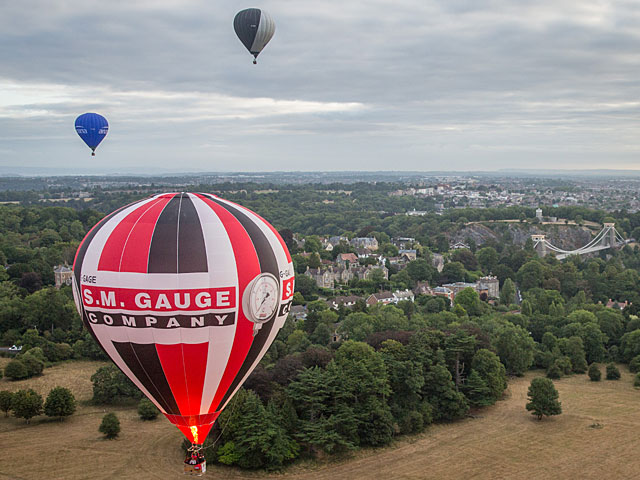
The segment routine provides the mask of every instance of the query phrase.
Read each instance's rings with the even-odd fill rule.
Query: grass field
[[[637,442],[640,425],[640,391],[632,387],[632,375],[622,366],[622,380],[616,381],[590,382],[585,375],[564,378],[556,382],[563,408],[563,415],[538,421],[525,410],[527,388],[535,372],[511,381],[505,399],[479,412],[476,417],[448,425],[437,425],[422,434],[402,439],[389,448],[362,451],[338,461],[298,464],[281,473],[245,472],[228,468],[212,467],[206,475],[211,478],[240,479],[265,478],[323,480],[354,479],[575,479],[628,479],[640,477],[640,459]],[[164,419],[148,422],[139,421],[134,408],[106,409],[117,412],[122,424],[122,435],[114,441],[103,440],[97,429],[104,413],[104,409],[82,404],[76,414],[62,423],[42,417],[35,418],[30,426],[15,418],[0,418],[0,479],[185,479],[181,472],[180,433]],[[102,364],[94,362],[74,362],[46,369],[42,377],[19,382],[0,381],[0,389],[14,390],[28,386],[46,394],[52,385],[65,385],[72,389],[81,401],[91,397],[90,375]]]

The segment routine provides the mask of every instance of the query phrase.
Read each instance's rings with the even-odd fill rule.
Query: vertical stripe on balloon
[[[182,416],[196,416],[200,414],[200,405],[207,363],[208,343],[190,344],[179,343],[171,345],[156,344],[157,352],[166,377]]]

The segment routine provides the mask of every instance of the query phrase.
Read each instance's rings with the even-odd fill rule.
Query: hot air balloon
[[[272,18],[266,11],[255,8],[248,8],[237,13],[234,19],[234,29],[240,40],[254,57],[253,63],[257,64],[257,57],[273,36],[275,31],[275,24]]]
[[[294,270],[291,257],[281,237],[269,223],[248,209],[213,195],[196,193],[165,193],[123,207],[104,218],[87,234],[77,251],[73,269],[74,299],[86,327],[111,359],[192,443],[194,451],[198,451],[218,416],[267,351],[285,321],[293,300]]]
[[[92,151],[92,156],[95,156],[95,150],[107,134],[109,127],[106,118],[96,113],[86,113],[77,117],[75,121],[75,128],[77,133]]]

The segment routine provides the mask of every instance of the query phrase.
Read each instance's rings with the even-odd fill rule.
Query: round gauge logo
[[[254,336],[256,335],[261,326],[272,318],[278,307],[279,301],[279,283],[276,277],[269,273],[262,273],[255,278],[245,290],[243,297],[243,309],[248,319],[254,323]]]

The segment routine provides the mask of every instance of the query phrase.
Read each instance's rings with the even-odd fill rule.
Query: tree
[[[142,420],[153,420],[158,417],[159,412],[158,408],[149,400],[146,398],[142,398],[139,403],[137,410],[138,414]]]
[[[434,269],[426,260],[422,258],[418,258],[408,264],[406,270],[409,276],[414,282],[423,281],[428,281],[432,279],[434,273]]]
[[[639,374],[638,372],[634,378],[634,387],[638,388],[639,386],[640,388],[640,371]]]
[[[589,367],[588,371],[588,375],[591,381],[600,381],[601,379],[601,372],[599,367],[597,363],[592,363]]]
[[[60,422],[65,416],[71,416],[76,411],[76,401],[74,396],[68,388],[62,387],[56,387],[51,390],[44,405],[44,412],[47,416],[54,417],[59,417]]]
[[[30,419],[42,413],[43,403],[42,397],[32,389],[20,390],[14,393],[11,405],[11,409],[15,417],[20,418],[25,418],[27,424],[30,423]]]
[[[606,366],[606,379],[609,380],[619,380],[621,376],[620,372],[616,365],[612,363],[611,363]]]
[[[343,384],[342,377],[333,377],[325,370],[318,367],[304,369],[295,381],[291,382],[287,388],[287,393],[298,413],[300,422],[296,437],[310,452],[315,453],[323,451],[329,453],[346,449],[351,450],[356,448],[357,442],[357,421],[354,411],[344,403],[346,393]]]
[[[517,280],[521,287],[524,291],[541,286],[543,281],[543,269],[541,263],[536,260],[531,260],[523,265],[517,272]]]
[[[6,377],[12,380],[19,380],[24,379],[29,377],[29,373],[27,368],[23,362],[19,360],[15,359],[8,363],[6,367],[4,372]]]
[[[4,389],[3,391],[0,391],[0,410],[5,411],[5,417],[8,417],[12,405],[13,393]]]
[[[587,371],[587,364],[582,339],[576,335],[567,339],[562,339],[559,343],[561,352],[569,358],[571,363],[571,370],[575,373],[583,373]]]
[[[487,384],[480,376],[477,371],[472,370],[464,387],[464,392],[469,401],[470,405],[475,406],[488,406],[496,402]]]
[[[120,422],[115,413],[107,413],[103,418],[101,423],[98,429],[100,433],[103,433],[107,439],[113,439],[117,437],[121,430]]]
[[[561,402],[558,400],[559,394],[551,380],[547,378],[537,377],[532,380],[528,390],[528,395],[529,401],[526,405],[526,409],[534,415],[540,420],[545,416],[557,415],[562,413]]]
[[[455,296],[454,303],[460,305],[464,308],[468,315],[473,316],[477,316],[483,314],[483,304],[476,290],[470,287],[467,287],[461,291]]]
[[[495,345],[498,355],[505,366],[508,374],[522,375],[533,363],[535,343],[526,330],[519,326],[507,323],[498,330],[495,341]]]
[[[138,388],[114,365],[108,365],[98,369],[94,375],[92,375],[91,380],[93,384],[93,401],[100,404],[112,404],[125,398],[140,398],[142,394]]]
[[[506,278],[503,285],[502,289],[500,293],[500,302],[504,305],[509,305],[515,303],[515,297],[516,291],[515,286],[511,278]]]
[[[235,396],[233,408],[225,410],[221,416],[220,423],[226,426],[222,433],[220,447],[217,452],[217,458],[219,462],[229,465],[236,464],[243,468],[272,468],[282,466],[285,462],[294,458],[298,455],[299,449],[298,445],[287,433],[272,408],[266,410],[259,398],[254,392],[241,389]]]
[[[494,401],[499,399],[502,395],[507,386],[506,375],[506,371],[498,356],[492,352],[486,349],[479,349],[475,354],[472,361],[471,367],[487,385]]]
[[[631,373],[636,373],[640,372],[640,355],[638,355],[633,358],[629,363],[629,369]]]
[[[497,251],[492,247],[484,247],[476,252],[476,257],[485,274],[492,273],[498,264],[499,258]]]

